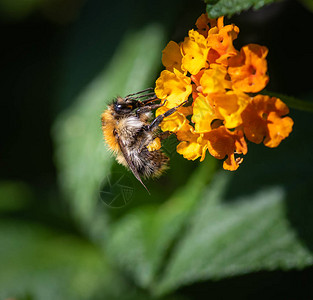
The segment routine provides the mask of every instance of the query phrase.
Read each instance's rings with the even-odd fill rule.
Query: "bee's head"
[[[136,109],[138,106],[138,102],[132,99],[125,100],[124,98],[118,97],[113,103],[113,108],[116,114],[121,115],[126,115],[132,113],[134,109]]]

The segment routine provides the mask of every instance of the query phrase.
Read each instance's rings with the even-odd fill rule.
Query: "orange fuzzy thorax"
[[[102,129],[104,138],[106,142],[110,149],[114,152],[116,152],[120,150],[118,143],[113,133],[116,125],[116,121],[112,115],[112,107],[109,107],[106,111],[102,113],[101,117],[102,123]]]

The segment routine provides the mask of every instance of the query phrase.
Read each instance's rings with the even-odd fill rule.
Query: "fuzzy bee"
[[[155,103],[158,99],[152,91],[152,89],[147,89],[136,93],[127,95],[125,98],[117,97],[113,102],[101,115],[102,127],[103,134],[106,142],[115,155],[118,162],[131,170],[134,175],[146,189],[148,191],[141,178],[159,177],[167,167],[169,158],[160,150],[149,151],[147,147],[157,137],[162,138],[166,137],[166,133],[160,133],[157,129],[162,120],[176,111],[177,107],[170,109],[165,113],[152,120],[152,111],[162,106],[162,104]]]

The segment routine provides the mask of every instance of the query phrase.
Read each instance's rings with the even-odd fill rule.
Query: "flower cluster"
[[[203,162],[207,149],[214,158],[224,159],[223,168],[229,170],[236,170],[247,152],[247,140],[258,144],[262,142],[268,147],[277,147],[283,139],[287,137],[292,130],[293,122],[291,118],[285,116],[289,112],[288,108],[280,99],[263,95],[255,95],[264,88],[268,82],[266,57],[268,52],[267,48],[253,43],[243,47],[239,51],[235,49],[233,43],[239,32],[239,28],[233,24],[224,26],[222,17],[215,19],[208,19],[207,15],[203,14],[198,19],[196,23],[197,30],[190,30],[184,41],[178,44],[171,40],[163,51],[162,62],[166,69],[162,71],[156,82],[155,94],[165,104],[156,111],[157,116],[176,106],[176,112],[164,119],[160,126],[162,130],[175,133],[180,142],[177,147],[177,152],[183,155],[187,160],[194,160],[200,157]],[[188,103],[192,102],[190,106],[182,105],[189,99]]]

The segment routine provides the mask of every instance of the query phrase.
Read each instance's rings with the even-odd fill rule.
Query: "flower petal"
[[[264,142],[265,146],[273,148],[278,146],[282,140],[289,136],[290,132],[292,131],[293,121],[290,117],[282,117],[287,114],[288,114],[289,110],[287,106],[279,99],[274,97],[270,97],[265,95],[256,95],[242,114],[244,132],[248,140],[249,140],[255,143],[259,143]]]
[[[196,30],[206,38],[208,36],[208,32],[210,28],[208,24],[209,23],[209,19],[207,13],[203,14],[198,18],[196,22],[196,26],[198,30]]]
[[[208,66],[207,60],[207,56],[209,48],[207,46],[207,42],[204,36],[193,30],[189,30],[189,37],[185,38],[184,42],[181,45],[181,49],[183,57],[182,60],[182,69],[189,72],[194,75],[198,73],[201,69]]]
[[[215,64],[211,64],[209,69],[205,70],[202,75],[200,80],[200,84],[202,87],[202,92],[205,94],[216,93],[221,92],[225,92],[225,89],[231,87],[231,83],[228,79],[227,81],[226,78],[227,72],[225,67],[221,65]]]
[[[254,44],[250,44],[243,47],[238,55],[231,57],[228,61],[229,65],[228,72],[230,76],[233,83],[234,88],[239,89],[244,92],[250,93],[254,93],[258,92],[264,88],[268,82],[269,78],[266,74],[267,70],[267,65],[266,58],[268,51],[266,47]]]
[[[178,105],[187,100],[192,91],[191,79],[182,73],[175,69],[173,73],[167,70],[162,71],[160,76],[156,82],[155,93],[158,98],[163,100],[167,99],[165,106],[169,108],[172,108]]]
[[[189,160],[194,160],[198,158],[203,156],[203,144],[198,143],[198,139],[200,135],[195,133],[193,127],[189,124],[185,124],[179,132],[177,132],[177,139],[181,141],[183,141],[177,145],[177,152],[182,155],[183,155],[183,157]]]
[[[182,127],[187,121],[186,117],[185,117],[184,113],[181,112],[179,107],[179,109],[169,116],[163,119],[163,120],[160,125],[162,131],[166,131],[175,132],[179,131]],[[162,105],[162,107],[158,108],[156,112],[156,117],[164,113],[170,109]]]
[[[236,39],[239,32],[239,28],[233,24],[231,25],[227,25],[221,28],[221,24],[217,24],[219,25],[210,29],[207,40],[208,42],[208,46],[212,49],[209,55],[209,59],[210,63],[212,63],[219,59],[219,63],[222,63],[225,59],[225,64],[227,57],[237,54],[237,51],[233,45],[233,40]]]
[[[238,91],[229,91],[225,93],[219,93],[211,95],[215,105],[216,110],[221,118],[225,120],[224,124],[226,128],[234,128],[238,126],[242,123],[242,119],[241,115],[244,110],[249,103],[250,97],[243,93]]]
[[[202,156],[202,147],[195,141],[184,141],[178,144],[176,149],[177,153],[181,154],[186,159],[191,160],[195,160],[199,157]]]
[[[242,131],[236,130],[233,132],[230,131],[223,126],[220,127],[209,132],[204,135],[208,141],[208,149],[211,155],[219,159],[224,159],[227,155],[227,158],[224,163],[223,167],[228,170],[235,170],[239,167],[239,163],[243,160],[242,159],[238,160],[235,159],[235,154],[247,154],[247,147]]]
[[[181,66],[182,62],[182,55],[180,50],[180,46],[175,42],[174,41],[170,41],[162,52],[162,63],[166,68],[167,70],[171,71],[175,68],[181,72],[182,72]]]
[[[192,120],[195,124],[195,132],[200,133],[202,133],[207,132],[211,130],[211,123],[216,117],[214,110],[209,101],[204,95],[200,94],[198,94],[198,96],[195,100],[193,106],[193,113]]]

